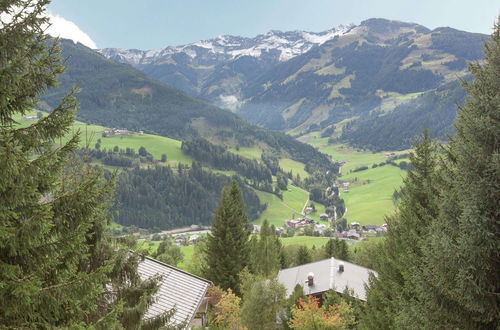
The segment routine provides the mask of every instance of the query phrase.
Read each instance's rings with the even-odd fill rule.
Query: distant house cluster
[[[103,137],[109,137],[121,135],[131,135],[136,134],[143,135],[143,131],[135,132],[124,129],[110,128],[112,129],[105,129],[103,132]]]
[[[307,214],[309,214],[315,212],[314,208],[312,207],[307,207],[304,209],[304,213]]]
[[[287,229],[291,229],[293,230],[300,229],[302,232],[306,227],[311,226],[313,231],[319,233],[319,235],[323,235],[324,233],[328,228],[328,226],[324,224],[316,223],[313,219],[306,217],[296,219],[288,220],[285,221],[285,226]]]
[[[369,234],[384,234],[387,230],[387,225],[383,224],[382,226],[370,225],[361,225],[357,222],[352,222],[350,225],[350,229],[341,233],[337,233],[334,235],[338,238],[340,238],[357,239],[355,240],[361,239],[364,235]]]
[[[196,234],[189,235],[187,234],[175,234],[177,235],[173,235],[174,240],[177,245],[180,246],[195,245],[198,240],[200,239],[200,235]]]
[[[285,227],[290,229],[294,229],[303,228],[315,223],[313,219],[306,217],[302,217],[302,218],[287,220],[285,222]]]

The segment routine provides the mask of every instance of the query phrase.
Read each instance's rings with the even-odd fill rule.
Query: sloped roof
[[[296,284],[300,284],[303,288],[304,294],[309,295],[324,292],[333,289],[342,294],[346,287],[354,292],[354,296],[361,300],[366,301],[365,284],[368,284],[369,274],[372,273],[376,276],[379,276],[376,272],[370,269],[334,258],[331,258],[286,269],[280,270],[278,274],[278,281],[286,287],[288,297],[292,294]],[[313,286],[309,286],[306,282],[308,274],[312,272],[314,276]],[[339,264],[344,263],[344,272],[339,271]]]
[[[138,264],[138,273],[142,279],[146,279],[158,274],[162,277],[160,283],[159,291],[155,295],[155,301],[149,308],[143,318],[148,319],[157,316],[175,307],[176,311],[172,319],[172,323],[176,324],[180,324],[184,322],[189,323],[196,313],[200,305],[211,282],[199,277],[181,270],[169,265],[148,257],[146,257]]]

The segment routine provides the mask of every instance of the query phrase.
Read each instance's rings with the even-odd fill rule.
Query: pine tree
[[[248,246],[248,240],[250,233],[242,199],[241,193],[236,182],[234,180],[231,185],[224,187],[221,195],[221,199],[218,206],[207,242],[206,251],[207,264],[208,268],[206,272],[207,277],[215,284],[224,289],[231,289],[236,293],[240,294],[240,283],[239,274],[247,264],[249,255]]]
[[[279,258],[280,254],[280,243],[278,238],[272,234],[268,221],[265,219],[261,227],[259,240],[252,251],[255,260],[254,263],[255,272],[269,278],[278,271],[280,267],[280,262]]]
[[[340,259],[345,261],[349,260],[349,252],[347,244],[344,240],[342,240],[335,238],[337,239],[331,239],[325,244],[324,248],[324,252],[323,254],[325,258],[330,258],[332,257]]]
[[[78,135],[71,136],[66,143],[61,143],[67,135],[74,118],[77,102],[72,93],[63,98],[60,105],[49,114],[28,127],[18,127],[16,119],[36,108],[38,96],[57,84],[57,75],[64,70],[57,41],[52,40],[43,33],[48,23],[44,10],[49,0],[6,0],[0,4],[0,166],[0,300],[0,327],[25,328],[119,328],[123,326],[150,325],[167,319],[142,322],[142,316],[151,302],[151,295],[156,289],[156,280],[142,281],[137,277],[137,263],[132,263],[126,254],[116,255],[117,246],[110,245],[105,230],[108,220],[108,206],[113,183],[103,181],[100,171],[81,165],[72,157],[79,140]],[[123,323],[131,309],[136,316],[134,323]],[[135,290],[132,299],[126,299],[125,289]],[[133,283],[126,279],[135,276]]]
[[[368,298],[367,309],[361,324],[361,328],[378,329],[405,328],[411,320],[407,320],[409,310],[411,310],[417,295],[412,275],[421,265],[423,257],[423,242],[429,233],[431,223],[437,218],[439,211],[439,182],[436,170],[436,148],[425,130],[422,140],[416,145],[414,154],[409,157],[414,169],[408,172],[404,180],[405,190],[398,208],[398,212],[387,220],[389,230],[380,257],[379,278],[372,278],[367,294]],[[419,315],[413,315],[413,319]]]
[[[258,330],[263,329],[273,329],[278,328],[276,322],[277,315],[281,310],[285,303],[286,288],[275,279],[271,280],[267,279],[254,282],[249,291],[245,294],[241,311],[243,324],[247,326],[248,329],[254,329]]]
[[[312,261],[312,257],[310,252],[306,245],[305,246],[301,245],[297,250],[296,261],[295,260],[296,265],[302,265],[308,263],[309,263]]]
[[[440,222],[435,224],[426,244],[425,262],[418,273],[420,297],[417,311],[425,315],[424,326],[432,325],[437,328],[490,329],[497,328],[500,322],[499,305],[500,279],[500,251],[498,243],[500,239],[499,211],[500,187],[500,17],[497,22],[490,42],[484,45],[485,59],[483,64],[473,63],[468,67],[474,78],[471,83],[464,83],[468,96],[465,106],[459,108],[455,126],[456,134],[450,139],[443,175],[443,193]]]

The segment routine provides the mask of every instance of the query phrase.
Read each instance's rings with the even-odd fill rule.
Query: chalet
[[[285,227],[293,229],[302,228],[314,223],[314,220],[306,217],[303,218],[288,220],[285,221]]]
[[[314,209],[311,207],[307,207],[304,209],[304,213],[307,214],[314,212]]]
[[[351,224],[351,228],[355,230],[359,230],[360,226],[361,225],[357,222],[352,222]]]
[[[362,229],[365,231],[375,231],[378,227],[375,225],[365,225],[361,227],[363,228]]]
[[[329,214],[324,213],[320,214],[320,220],[328,220],[328,215]]]
[[[287,297],[292,294],[297,283],[303,287],[304,295],[322,298],[323,294],[330,290],[334,290],[340,294],[344,293],[347,288],[352,296],[362,301],[366,301],[366,292],[365,287],[369,282],[369,277],[371,273],[378,277],[376,272],[370,269],[334,258],[331,258],[286,269],[280,270],[278,274],[278,281],[287,289]]]
[[[357,232],[356,231],[351,229],[352,230],[347,231],[345,235],[345,237],[351,239],[355,239],[357,240],[361,238],[361,235]]]
[[[254,224],[252,229],[252,233],[254,234],[258,234],[260,232],[261,226],[257,225]]]
[[[123,135],[130,135],[135,133],[126,129],[121,129],[113,128],[111,129],[107,129],[103,132],[105,136]]]
[[[193,245],[199,240],[200,236],[196,234],[189,236],[188,244],[191,245]]]
[[[323,234],[327,228],[328,227],[324,224],[315,224],[314,227],[314,231],[320,233],[318,234]]]
[[[206,313],[203,313],[203,303],[206,292],[211,282],[146,256],[138,265],[138,272],[140,277],[144,280],[157,275],[161,276],[160,284],[159,288],[154,297],[154,302],[145,313],[144,318],[146,320],[157,316],[175,307],[175,312],[171,320],[174,326],[184,325],[191,326],[205,326],[204,321],[206,321]]]

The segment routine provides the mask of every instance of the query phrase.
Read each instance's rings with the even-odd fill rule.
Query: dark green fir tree
[[[465,105],[459,108],[455,127],[456,133],[451,139],[446,151],[446,162],[443,172],[443,194],[439,223],[435,223],[426,244],[425,261],[415,275],[419,285],[419,303],[417,312],[425,316],[423,327],[466,329],[497,329],[500,322],[500,203],[500,18],[498,18],[491,40],[484,45],[485,59],[484,63],[470,63],[469,70],[475,79],[470,83],[463,83],[468,94]]]
[[[268,277],[275,275],[280,268],[280,260],[281,244],[278,237],[272,233],[268,220],[266,218],[261,226],[259,239],[251,251],[252,259],[253,259],[254,271],[258,274]]]
[[[415,151],[410,157],[413,168],[404,180],[405,188],[396,214],[387,219],[389,229],[385,243],[378,257],[378,278],[372,278],[371,284],[367,293],[368,297],[366,312],[362,319],[360,327],[370,329],[399,329],[408,326],[405,312],[411,309],[417,296],[415,285],[411,276],[416,269],[421,267],[423,255],[422,247],[424,239],[428,236],[431,222],[436,221],[439,211],[439,181],[437,173],[436,147],[425,130],[422,140],[415,146]]]
[[[306,264],[312,262],[312,258],[311,253],[307,247],[307,246],[302,245],[298,248],[297,253],[295,260],[295,264],[297,265],[301,265]]]
[[[239,274],[247,264],[249,256],[248,245],[250,232],[241,193],[237,183],[234,180],[231,185],[224,187],[222,192],[220,201],[214,217],[214,221],[211,228],[211,234],[208,235],[205,254],[207,259],[207,268],[206,275],[214,284],[219,286],[224,289],[232,288],[233,292],[240,293],[240,283]]]
[[[103,181],[101,172],[90,167],[81,165],[73,156],[80,136],[68,134],[75,115],[77,101],[72,92],[62,99],[60,105],[31,125],[21,128],[16,121],[36,108],[38,96],[57,84],[57,75],[64,71],[57,42],[44,34],[48,21],[45,8],[49,1],[21,0],[0,1],[0,169],[0,311],[0,328],[51,328],[141,328],[156,327],[166,322],[170,315],[166,314],[155,320],[143,321],[142,317],[152,301],[151,295],[157,288],[156,279],[141,281],[137,274],[137,258],[133,261],[127,251],[121,250],[118,245],[112,246],[105,230],[109,219],[108,212],[109,200],[112,193],[112,183]]]

